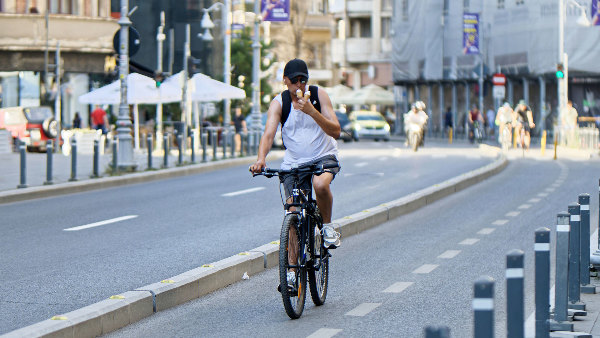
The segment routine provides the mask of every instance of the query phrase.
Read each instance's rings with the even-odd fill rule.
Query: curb
[[[158,312],[187,302],[244,279],[246,275],[251,276],[278,265],[279,247],[278,240],[254,249],[194,269],[160,282],[138,288],[68,313],[8,333],[0,337],[95,337],[119,329]],[[504,156],[500,156],[496,161],[483,167],[434,185],[390,202],[382,204],[334,221],[335,226],[344,237],[354,235],[405,214],[409,213],[454,193],[460,191],[502,171],[509,164]]]
[[[94,179],[89,179],[73,182],[67,182],[49,186],[39,186],[22,189],[0,192],[0,204],[24,201],[38,198],[53,197],[69,194],[119,186],[159,180],[196,174],[228,168],[244,164],[248,164],[254,160],[254,156],[247,156],[240,158],[219,160],[215,162],[209,162],[165,169],[127,174],[120,176],[105,177]],[[266,160],[274,160],[282,157],[282,154],[269,154]]]

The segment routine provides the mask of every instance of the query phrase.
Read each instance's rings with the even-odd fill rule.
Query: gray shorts
[[[337,159],[334,155],[327,155],[299,166],[299,168],[303,168],[315,164],[319,165],[322,164],[336,164],[339,166],[335,168],[326,169],[332,173],[334,177],[339,172],[340,168],[339,163]],[[286,198],[290,196],[293,185],[294,179],[294,175],[291,174],[279,175],[280,182],[283,184],[285,190]],[[310,191],[312,188],[312,174],[308,173],[301,173],[299,176],[299,186],[301,190]]]

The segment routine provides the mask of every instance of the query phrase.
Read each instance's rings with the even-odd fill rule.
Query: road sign
[[[503,99],[505,96],[505,86],[501,85],[503,86],[494,85],[493,88],[493,97],[496,99]]]
[[[495,87],[496,86],[504,86],[506,83],[506,77],[505,75],[500,73],[497,73],[493,75],[492,81]]]
[[[128,48],[129,56],[135,55],[139,50],[141,42],[140,35],[136,29],[130,26],[129,29],[129,41]],[[117,55],[120,51],[120,29],[116,31],[116,32],[113,38],[113,47]]]

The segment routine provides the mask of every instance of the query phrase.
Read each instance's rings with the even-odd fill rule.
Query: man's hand
[[[310,99],[300,98],[294,104],[294,108],[295,108],[309,115],[310,115],[310,113],[316,110],[310,101]]]
[[[249,167],[249,171],[252,173],[259,173],[266,167],[266,163],[264,159],[259,159],[253,164]]]

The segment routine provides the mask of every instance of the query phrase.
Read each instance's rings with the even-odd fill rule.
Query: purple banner
[[[591,9],[592,26],[593,25],[600,25],[600,12],[599,14],[600,6],[600,0],[592,0]]]
[[[263,21],[289,21],[290,15],[289,0],[261,0],[262,5],[261,7],[262,11],[262,15]]]
[[[475,13],[463,13],[463,54],[480,54],[479,45],[479,14]]]

